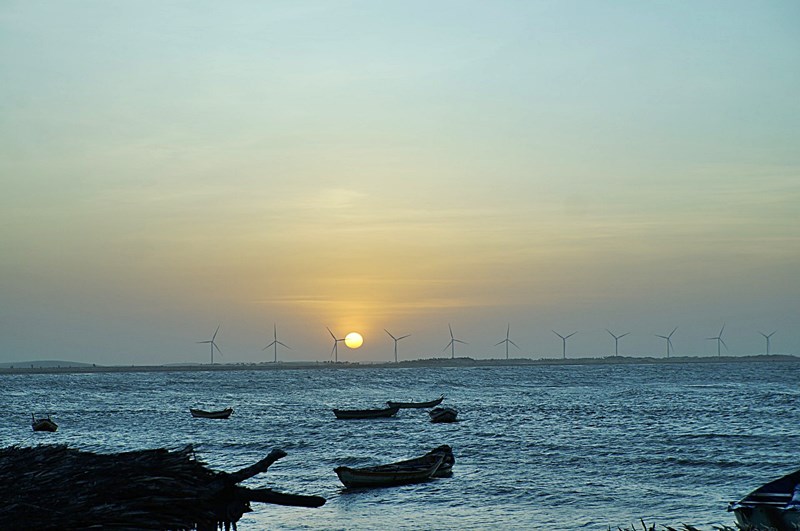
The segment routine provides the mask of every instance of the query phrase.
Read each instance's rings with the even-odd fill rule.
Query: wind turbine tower
[[[388,330],[384,329],[387,334],[391,337],[394,342],[394,359],[395,363],[398,363],[397,347],[397,343],[401,340],[405,338],[410,336],[410,334],[405,335],[398,337],[393,336]]]
[[[566,359],[566,340],[577,333],[577,331],[576,331],[565,336],[564,336],[553,330],[552,330],[554,334],[561,338],[562,342],[562,353],[563,359]]]
[[[766,355],[770,355],[770,340],[771,336],[778,330],[776,330],[769,334],[765,334],[765,333],[759,331],[759,335],[760,334],[765,338],[766,342]]]
[[[508,324],[506,338],[503,340],[495,344],[494,346],[498,346],[505,343],[505,349],[506,359],[509,360],[509,344],[513,345],[519,350],[521,350],[516,343],[509,339],[510,329],[510,324]]]
[[[656,335],[656,337],[663,338],[666,342],[666,357],[669,358],[670,356],[670,350],[674,348],[672,344],[671,339],[672,335],[674,334],[678,327],[677,326],[667,335]]]
[[[708,340],[717,340],[717,345],[718,357],[721,357],[721,347],[723,344],[728,352],[729,350],[722,337],[723,332],[726,324],[723,324],[718,335],[719,336],[706,338]]]
[[[206,341],[200,341],[196,343],[201,344],[210,344],[211,363],[213,366],[214,360],[214,349],[216,348],[221,355],[221,351],[215,341],[216,336],[219,331],[221,325],[218,326],[211,339]]]
[[[282,342],[280,342],[277,338],[276,324],[274,324],[274,338],[273,342],[272,342],[262,349],[262,351],[267,349],[270,347],[274,347],[274,363],[277,363],[277,346],[279,345],[283,346],[288,349],[292,349],[290,347]]]
[[[452,327],[448,324],[449,331],[451,339],[449,343],[444,347],[443,351],[447,350],[449,346],[451,350],[451,359],[454,359],[454,347],[455,343],[468,344],[465,342],[455,338],[453,334]]]
[[[614,334],[614,333],[607,329],[606,329],[609,334],[614,338],[615,344],[615,356],[618,356],[618,342],[621,338],[626,336],[630,334],[629,332],[618,336]]]
[[[340,339],[336,338],[332,331],[328,328],[326,327],[334,341],[333,348],[331,354],[335,355],[335,363],[338,363],[338,342],[342,342],[346,339],[342,338]]]

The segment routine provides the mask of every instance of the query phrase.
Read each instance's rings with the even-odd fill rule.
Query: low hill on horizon
[[[28,360],[26,361],[21,361],[0,363],[0,368],[12,368],[16,367],[25,368],[43,368],[66,367],[88,367],[95,366],[95,364],[63,360]]]

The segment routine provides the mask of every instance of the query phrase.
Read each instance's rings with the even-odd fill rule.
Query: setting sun
[[[360,333],[354,332],[350,332],[345,337],[345,345],[352,349],[356,349],[360,347],[363,343],[363,338]]]

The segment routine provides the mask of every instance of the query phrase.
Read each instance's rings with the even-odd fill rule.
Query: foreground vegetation
[[[663,525],[655,524],[647,525],[644,520],[640,520],[641,528],[635,524],[630,527],[617,527],[615,531],[704,531],[699,528],[688,524],[680,524],[680,527],[674,527],[667,525]],[[733,527],[725,525],[713,525],[711,529],[715,531],[743,531],[739,526]],[[613,531],[612,527],[608,527],[609,531]]]

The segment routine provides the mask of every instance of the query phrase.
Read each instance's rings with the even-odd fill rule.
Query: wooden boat
[[[198,418],[221,419],[228,419],[233,412],[233,408],[227,408],[223,410],[219,411],[211,411],[211,412],[198,409],[190,408],[190,412],[192,416]]]
[[[390,417],[395,415],[399,409],[398,407],[388,407],[381,409],[347,410],[333,409],[335,416],[339,419],[364,419],[373,418]]]
[[[33,431],[56,432],[58,427],[57,424],[50,419],[49,414],[46,418],[36,419],[32,413],[32,427]]]
[[[758,488],[740,500],[729,504],[728,511],[734,512],[738,528],[745,530],[775,529],[779,531],[800,529],[800,469]]]
[[[447,445],[443,445],[420,457],[390,464],[361,468],[352,468],[341,466],[334,469],[343,485],[348,488],[365,487],[385,487],[426,481],[435,477],[445,477],[450,475],[455,462],[451,447]]]
[[[457,410],[451,407],[437,407],[429,412],[430,421],[434,423],[442,423],[455,422],[457,415]]]
[[[427,402],[403,402],[387,401],[387,403],[390,407],[407,408],[426,408],[438,406],[444,399],[444,395],[442,395],[438,398]]]

